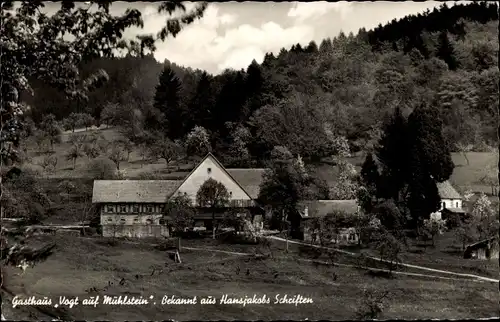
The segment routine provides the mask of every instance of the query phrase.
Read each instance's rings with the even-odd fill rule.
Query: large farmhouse
[[[265,169],[226,169],[210,152],[192,171],[184,180],[94,180],[92,203],[99,204],[103,231],[103,236],[122,236],[135,237],[152,236],[156,237],[169,235],[167,227],[162,221],[164,207],[169,198],[179,194],[186,194],[196,205],[196,194],[200,187],[207,179],[211,178],[224,184],[230,195],[230,202],[229,207],[249,211],[252,215],[252,222],[255,226],[260,227],[264,210],[256,204],[256,200],[259,193],[259,189]],[[196,226],[204,225],[206,227],[211,225],[212,214],[200,207],[194,222]],[[223,214],[219,214],[215,217],[220,219]]]

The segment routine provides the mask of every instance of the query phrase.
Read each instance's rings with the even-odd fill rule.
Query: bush
[[[235,231],[231,231],[226,233],[218,235],[217,238],[218,240],[223,243],[235,244],[252,245],[257,245],[258,241],[244,234],[237,234]]]
[[[442,218],[446,220],[446,228],[448,229],[452,229],[456,228],[460,226],[462,221],[462,216],[459,214],[452,213],[447,215],[446,218]]]
[[[110,180],[117,179],[118,177],[116,166],[110,159],[106,158],[98,158],[91,161],[88,165],[87,170],[90,177],[95,180]]]

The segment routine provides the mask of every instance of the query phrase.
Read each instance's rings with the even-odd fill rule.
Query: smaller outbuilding
[[[467,246],[464,255],[464,259],[477,259],[484,260],[499,259],[499,240],[498,235],[475,243]]]

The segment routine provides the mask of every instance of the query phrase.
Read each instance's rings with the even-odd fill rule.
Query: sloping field
[[[181,255],[183,264],[175,264],[164,252],[153,249],[150,245],[121,243],[111,246],[102,238],[92,239],[61,237],[40,237],[39,242],[50,239],[57,242],[58,250],[48,261],[28,270],[24,277],[14,276],[17,270],[7,269],[7,286],[17,294],[24,290],[26,294],[51,297],[56,303],[59,296],[79,296],[80,301],[92,295],[124,295],[148,298],[153,296],[149,305],[135,306],[114,306],[108,305],[86,306],[80,305],[63,309],[72,319],[141,320],[162,320],[166,319],[187,320],[223,319],[227,320],[286,319],[352,319],[363,306],[363,288],[391,292],[382,318],[401,318],[405,319],[434,318],[446,319],[459,318],[488,317],[498,315],[498,284],[477,282],[435,279],[398,275],[392,278],[372,277],[362,270],[352,268],[320,265],[293,259],[298,253],[285,254],[281,246],[272,246],[275,257],[262,260],[215,252],[182,250]],[[236,304],[219,304],[220,298],[225,295],[232,297],[251,297],[255,294],[259,296],[266,295],[270,300],[269,304],[251,304],[244,306]],[[182,297],[197,297],[198,305],[160,305],[163,295]],[[313,299],[313,304],[273,304],[278,294],[290,297],[297,295]],[[199,305],[201,297],[216,297],[217,304]],[[234,251],[254,252],[255,246],[235,246]],[[208,246],[202,241],[186,241],[185,246]],[[231,249],[232,245],[224,245],[223,249]]]

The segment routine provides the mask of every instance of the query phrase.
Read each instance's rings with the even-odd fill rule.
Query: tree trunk
[[[470,165],[468,157],[467,158],[467,153],[465,152],[463,152],[464,157],[466,161],[466,164],[469,165]]]
[[[215,224],[215,213],[213,210],[212,215],[212,227],[213,237],[214,241],[216,239],[215,232],[216,227]]]

